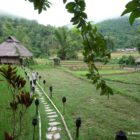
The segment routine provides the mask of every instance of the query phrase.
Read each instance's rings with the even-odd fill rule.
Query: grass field
[[[77,117],[81,117],[82,121],[82,125],[80,129],[80,136],[79,140],[113,140],[117,131],[121,129],[126,132],[129,140],[140,140],[140,135],[134,135],[130,134],[133,132],[140,133],[140,87],[140,72],[132,73],[128,73],[132,70],[109,70],[105,69],[99,70],[103,78],[107,80],[108,84],[113,88],[115,94],[108,100],[106,96],[100,96],[99,93],[91,83],[86,79],[85,75],[88,71],[71,71],[67,69],[61,67],[55,68],[46,65],[43,59],[43,64],[32,66],[33,70],[38,72],[42,76],[42,80],[45,79],[47,83],[46,84],[46,92],[51,84],[53,87],[53,100],[56,105],[63,114],[62,98],[64,95],[67,99],[66,106],[66,111],[64,116],[73,137],[75,137],[75,121]],[[6,83],[1,82],[0,91],[1,95],[0,102],[0,111],[3,113],[0,113],[0,139],[3,139],[3,132],[7,130],[8,132],[11,131],[11,113],[9,107],[9,102],[11,95],[7,91],[7,87]],[[35,107],[34,102],[27,113],[26,117],[26,121],[24,124],[24,135],[18,140],[24,140],[22,139],[31,140],[33,133],[33,128],[31,123],[35,113]],[[46,131],[48,126],[46,121],[47,119],[45,115],[44,107],[41,103],[39,109],[41,114],[42,124],[42,140],[45,140]],[[62,131],[62,140],[67,140],[66,132]],[[38,139],[38,127],[36,130],[37,135],[36,140]],[[24,74],[21,72],[22,76]]]
[[[135,132],[140,132],[140,106],[139,108],[140,103],[139,99],[140,95],[138,91],[140,91],[139,86],[134,85],[127,87],[123,84],[114,83],[114,85],[109,84],[113,87],[116,94],[110,97],[109,101],[106,96],[100,96],[99,93],[92,84],[87,81],[77,78],[76,75],[73,75],[60,69],[54,68],[41,68],[43,69],[38,68],[37,71],[41,74],[43,78],[47,80],[47,88],[52,84],[54,89],[53,94],[53,100],[62,113],[62,109],[63,110],[61,101],[63,96],[66,96],[67,100],[66,107],[66,111],[65,118],[72,135],[75,136],[75,119],[80,116],[82,120],[82,125],[80,129],[80,140],[113,140],[115,136],[116,131],[120,130],[120,129],[124,130],[128,133]],[[128,135],[128,139],[132,140],[136,140],[140,139],[140,135]],[[120,90],[121,94],[117,94],[116,90]],[[134,96],[137,100],[132,97]],[[127,94],[125,93],[127,90]]]

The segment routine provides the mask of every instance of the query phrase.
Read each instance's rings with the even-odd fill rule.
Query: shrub
[[[122,65],[127,65],[132,66],[130,65],[135,65],[135,58],[134,57],[130,55],[131,56],[123,56],[120,58],[118,63]]]
[[[32,58],[27,58],[23,60],[23,65],[27,66],[37,64],[37,62]]]

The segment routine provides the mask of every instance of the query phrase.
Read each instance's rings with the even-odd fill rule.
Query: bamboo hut
[[[9,36],[6,40],[6,41],[1,44],[0,45],[0,64],[22,64],[22,60],[25,58],[29,58],[33,56],[31,52],[20,43],[15,37]]]

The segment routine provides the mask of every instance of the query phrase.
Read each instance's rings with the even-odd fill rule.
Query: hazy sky
[[[33,19],[38,21],[38,22],[46,25],[49,24],[56,26],[60,26],[65,25],[70,23],[71,14],[67,13],[64,6],[62,2],[64,0],[51,0],[49,1],[53,3],[52,4],[51,8],[47,10],[47,11],[40,14],[39,15],[37,11],[34,11],[33,4],[29,3],[28,0],[27,1],[23,0],[0,0],[0,11],[6,12],[10,14],[20,16],[29,19]],[[115,17],[119,17],[125,8],[126,3],[127,3],[131,0],[85,0],[86,2],[86,11],[88,15],[88,20],[92,21],[97,22]]]

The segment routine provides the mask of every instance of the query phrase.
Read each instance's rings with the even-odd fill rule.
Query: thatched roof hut
[[[33,56],[31,52],[26,48],[14,37],[10,36],[11,37],[8,37],[6,41],[1,44],[0,45],[0,63],[3,64],[3,63],[8,64],[19,64],[21,62],[22,58],[26,58],[31,57]]]

